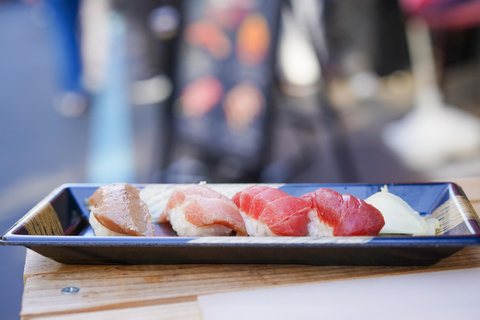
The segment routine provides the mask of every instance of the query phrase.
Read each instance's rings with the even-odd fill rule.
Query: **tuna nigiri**
[[[89,199],[90,205],[89,209],[91,210],[89,221],[97,236],[154,236],[154,229],[149,211],[146,205],[140,198],[139,194],[140,190],[132,185],[124,183],[115,183],[102,186],[97,189]]]
[[[226,236],[231,234],[233,229],[237,235],[246,235],[245,224],[236,205],[227,197],[216,191],[209,188],[203,183],[196,185],[189,185],[176,188],[172,193],[167,203],[164,216],[170,223],[178,236]]]
[[[265,186],[258,185],[249,187],[236,193],[232,198],[233,202],[237,205],[245,221],[247,231],[250,236],[303,236],[307,235],[307,227],[308,219],[307,215],[310,210],[311,205],[309,201],[292,196],[278,189]]]
[[[300,198],[311,201],[312,209],[309,214],[308,232],[310,236],[367,236],[378,235],[385,223],[383,216],[380,211],[373,206],[360,199],[348,194],[342,195],[332,189],[321,188],[306,194]]]

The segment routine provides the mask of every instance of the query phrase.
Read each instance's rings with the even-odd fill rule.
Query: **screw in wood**
[[[72,294],[77,293],[80,289],[78,287],[70,286],[68,287],[66,287],[61,290],[62,294]]]

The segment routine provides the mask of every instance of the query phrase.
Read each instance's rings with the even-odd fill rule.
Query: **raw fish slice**
[[[182,206],[184,207],[185,219],[189,222],[199,227],[209,226],[215,224],[224,226],[236,231],[238,235],[246,235],[245,225],[243,220],[236,205],[230,200],[206,198],[199,196],[193,196],[193,195],[186,198]]]
[[[181,185],[163,184],[150,184],[141,189],[140,194],[141,199],[146,203],[148,207],[154,222],[161,223],[168,222],[165,207],[174,189]],[[233,196],[239,191],[253,184],[211,184],[207,187],[229,198]]]
[[[282,191],[274,188],[268,188],[261,191],[253,198],[252,203],[248,212],[249,216],[255,219],[260,219],[262,216],[261,220],[266,222],[272,214],[270,209],[265,216],[265,210],[267,206],[275,201],[285,197],[292,197]],[[285,212],[281,211],[277,212],[281,214]],[[283,210],[280,206],[278,209]],[[280,218],[282,221],[283,217]]]
[[[360,199],[348,194],[343,194],[344,208],[343,214],[337,225],[336,232],[339,235],[362,236],[369,236],[378,235],[385,223],[383,216],[380,211],[373,206]]]
[[[343,204],[343,198],[341,194],[333,190],[324,188],[320,188],[310,193],[305,194],[301,198],[310,200],[312,204],[312,207],[316,212],[321,223],[325,224],[326,227],[334,229],[337,223],[340,218],[341,212],[340,208],[342,208]]]
[[[203,184],[199,185],[189,185],[181,187],[176,188],[172,193],[167,203],[167,210],[171,208],[176,207],[180,205],[184,202],[186,197],[192,195],[198,196],[206,198],[218,199],[222,199],[226,201],[232,201],[220,193],[213,190],[207,187]]]
[[[105,185],[97,189],[89,199],[91,207],[90,221],[96,235],[120,235],[143,236],[154,236],[154,228],[152,224],[150,214],[146,205],[139,197],[139,189],[125,183],[115,183],[113,184]]]
[[[299,236],[303,236],[307,235],[308,213],[311,209],[310,204],[302,199],[290,196],[286,196],[278,199],[268,204],[260,217],[269,227],[272,232],[278,235]]]
[[[364,236],[377,235],[385,224],[383,216],[376,208],[368,204],[363,200],[347,194],[343,195],[331,189],[321,188],[302,196],[303,199],[310,199],[313,211],[317,214],[310,217],[309,230],[310,235],[319,236],[317,235],[334,236]]]
[[[311,207],[310,201],[294,197],[278,189],[265,186],[252,186],[241,191],[234,195],[234,202],[239,206],[241,214],[244,218],[249,236],[303,236],[307,234],[307,225],[308,221],[307,214]]]
[[[167,203],[166,212],[168,220],[172,224],[172,228],[181,236],[221,235],[227,235],[233,230],[237,232],[237,235],[246,235],[245,224],[238,208],[229,198],[205,186],[204,183],[199,185],[189,185],[176,188],[171,195]]]
[[[269,188],[270,187],[258,185],[254,185],[254,186],[249,187],[238,192],[232,197],[232,201],[236,204],[239,209],[244,212],[249,212],[251,207],[253,198],[259,193]]]

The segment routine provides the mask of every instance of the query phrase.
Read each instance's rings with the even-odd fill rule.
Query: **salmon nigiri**
[[[89,199],[90,205],[89,209],[91,210],[89,221],[97,236],[154,236],[154,229],[149,211],[146,205],[140,198],[139,194],[140,190],[132,185],[125,183],[113,183],[98,188]]]
[[[238,207],[245,221],[247,231],[250,236],[303,236],[307,235],[308,211],[310,211],[311,205],[310,201],[292,196],[278,189],[266,186],[256,185],[247,188],[236,193],[232,199]]]
[[[310,236],[369,236],[378,235],[385,223],[383,216],[380,211],[373,206],[358,198],[348,194],[342,195],[332,189],[321,188],[306,194],[301,197],[312,202],[312,211],[308,214],[309,218],[308,229]]]
[[[226,236],[235,231],[237,235],[246,235],[245,224],[237,207],[230,199],[222,194],[207,187],[204,182],[198,185],[188,185],[176,188],[172,193],[167,203],[163,216],[169,221],[173,228],[179,236]]]

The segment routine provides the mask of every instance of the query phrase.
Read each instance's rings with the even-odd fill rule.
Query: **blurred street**
[[[0,230],[2,234],[52,190],[65,182],[87,182],[87,163],[102,156],[88,151],[100,147],[98,142],[90,143],[90,132],[91,114],[86,113],[78,117],[68,118],[58,113],[55,109],[53,103],[56,92],[55,65],[48,28],[40,19],[32,8],[19,1],[0,2],[0,162],[2,170],[0,177]],[[16,319],[20,310],[21,298],[23,288],[22,275],[26,248],[1,246],[0,283],[0,319]],[[145,172],[150,172],[151,161],[148,157],[153,152],[152,137],[155,132],[154,124],[156,113],[154,107],[144,106],[137,109],[133,117],[124,120],[136,128],[135,136],[130,138],[140,140],[135,145],[135,151],[145,155],[136,162],[140,168],[136,177],[128,177],[140,182],[147,180]],[[108,170],[99,178],[124,180],[124,175],[112,175]],[[102,143],[115,145],[116,141],[111,141],[107,139]],[[112,92],[107,94],[115,95],[115,87]],[[95,171],[90,167],[90,172]]]
[[[53,189],[64,183],[79,182],[109,182],[120,181],[140,183],[164,182],[161,161],[165,148],[162,134],[167,121],[164,117],[165,100],[160,103],[132,103],[131,88],[136,79],[132,76],[132,69],[138,68],[139,49],[132,43],[132,39],[142,38],[139,30],[126,19],[112,15],[111,20],[117,31],[110,38],[116,45],[108,62],[105,86],[90,96],[89,106],[85,112],[73,117],[66,116],[55,108],[54,103],[58,88],[56,76],[57,63],[48,20],[50,12],[39,6],[30,6],[21,1],[0,1],[0,169],[0,234],[4,233]],[[331,93],[338,122],[318,113],[317,100],[299,102],[298,97],[274,97],[281,101],[272,130],[270,161],[262,176],[265,182],[307,182],[327,183],[364,182],[405,182],[449,179],[480,175],[480,159],[478,152],[457,163],[451,163],[428,170],[414,170],[403,163],[382,141],[382,131],[386,124],[399,119],[411,108],[411,92],[407,98],[397,99],[395,95],[379,101],[367,97],[358,103],[350,101],[348,95],[335,93],[345,87],[336,81]],[[23,268],[26,248],[0,246],[0,319],[18,319],[21,306]],[[402,71],[400,79],[407,82],[412,80]],[[306,160],[294,154],[301,152],[309,155]],[[479,107],[469,110],[480,114]],[[388,84],[399,79],[391,77]]]
[[[0,160],[2,171],[0,178],[0,227],[2,234],[27,212],[53,188],[66,181],[84,181],[87,140],[84,135],[87,130],[88,122],[86,117],[74,119],[66,119],[58,114],[52,106],[52,98],[55,91],[55,81],[51,71],[53,63],[47,35],[44,28],[34,23],[29,8],[20,2],[1,2],[0,7],[0,136],[1,155]],[[0,249],[2,260],[0,267],[0,318],[5,319],[18,319],[23,287],[22,277],[25,249],[20,247],[2,247]]]

